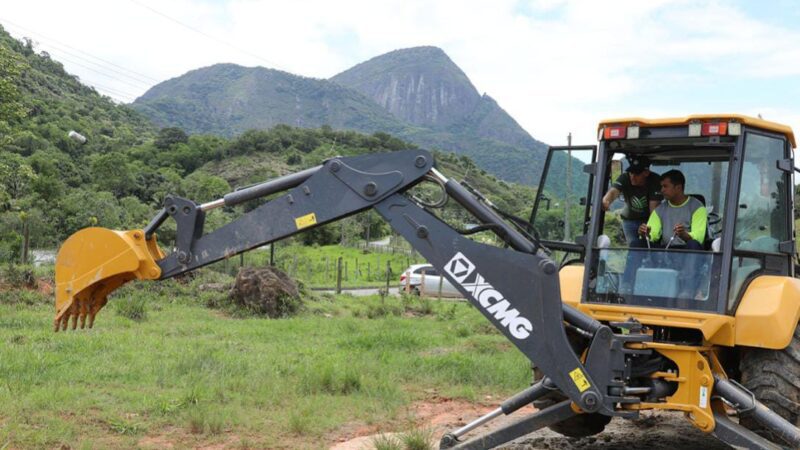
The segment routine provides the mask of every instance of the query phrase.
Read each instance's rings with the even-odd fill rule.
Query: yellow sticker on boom
[[[580,368],[576,368],[576,369],[570,372],[569,374],[578,389],[581,393],[590,388],[591,386],[585,376],[583,372]]]
[[[312,226],[317,223],[316,217],[314,213],[309,213],[309,214],[296,218],[295,219],[296,225],[298,230]]]

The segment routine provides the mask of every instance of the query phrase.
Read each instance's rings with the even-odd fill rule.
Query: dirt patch
[[[729,450],[731,447],[696,429],[679,413],[653,411],[643,413],[639,420],[614,419],[601,434],[581,439],[567,438],[547,429],[540,430],[501,447],[506,450],[586,450],[590,449],[613,450],[672,450],[678,448],[701,448],[709,450]],[[394,426],[390,435],[396,435],[416,427],[433,431],[433,448],[437,448],[442,435],[461,427],[495,409],[503,399],[487,397],[483,402],[475,403],[438,397],[434,394],[431,399],[414,403],[409,407],[410,421]],[[374,448],[373,440],[382,434],[372,427],[353,427],[338,436],[330,450],[370,450]],[[509,416],[502,416],[468,434],[464,441],[510,424],[536,411],[531,405]]]
[[[398,420],[396,424],[384,424],[383,429],[392,431],[380,432],[377,427],[357,426],[349,425],[340,430],[330,450],[370,450],[374,448],[373,441],[380,436],[397,436],[414,429],[420,429],[432,432],[433,438],[432,447],[437,449],[442,435],[461,427],[473,420],[493,410],[497,407],[493,402],[501,400],[490,396],[483,397],[485,402],[468,402],[464,400],[451,399],[440,396],[433,390],[426,392],[431,397],[423,401],[414,402],[407,408],[407,420]],[[486,432],[497,426],[516,420],[517,416],[508,417],[503,416],[488,426],[480,427],[478,432]],[[525,407],[518,412],[527,414],[535,411],[534,407]]]
[[[53,284],[50,280],[40,278],[38,281],[36,290],[41,294],[47,296],[52,295],[54,291]]]
[[[214,437],[214,442],[209,442],[207,437],[192,435],[187,430],[182,428],[172,427],[164,430],[158,434],[145,436],[137,442],[137,448],[144,449],[161,449],[184,448],[190,447],[199,450],[219,450],[239,447],[241,443],[241,439],[238,435],[225,433]]]
[[[277,318],[292,315],[298,310],[301,303],[300,292],[296,283],[283,272],[273,267],[266,267],[262,268],[244,268],[239,271],[229,295],[233,303],[256,314]]]

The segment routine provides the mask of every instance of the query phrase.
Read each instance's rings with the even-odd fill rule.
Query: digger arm
[[[517,231],[457,182],[447,179],[434,169],[432,156],[425,151],[413,150],[399,152],[330,159],[323,165],[228,194],[223,199],[200,205],[182,198],[168,198],[163,209],[144,230],[121,232],[99,229],[83,230],[67,240],[57,258],[57,304],[56,329],[65,329],[71,317],[73,328],[88,315],[90,327],[96,313],[106,304],[108,294],[125,282],[134,279],[166,279],[372,207],[466,297],[492,324],[545,373],[555,386],[585,412],[633,416],[636,412],[615,412],[615,404],[635,401],[621,395],[626,352],[610,329],[561,301],[557,264],[540,252],[536,240]],[[511,247],[501,248],[478,243],[465,237],[402,193],[427,178],[439,184],[450,198],[456,201]],[[211,233],[203,233],[205,212],[216,207],[229,206],[280,192],[284,193]],[[166,257],[155,244],[155,231],[169,216],[177,222],[176,248]],[[564,321],[591,339],[585,363],[579,359],[566,336]]]

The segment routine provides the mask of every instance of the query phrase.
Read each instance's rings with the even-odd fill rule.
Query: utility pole
[[[571,151],[571,147],[572,137],[570,132],[567,137],[568,150],[567,151],[566,182],[566,193],[564,201],[564,241],[568,242],[570,239],[570,206],[571,184],[571,168],[572,164]]]

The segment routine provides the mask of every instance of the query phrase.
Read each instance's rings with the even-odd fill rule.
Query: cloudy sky
[[[424,45],[439,46],[462,68],[480,92],[489,94],[538,140],[562,146],[571,131],[574,144],[594,143],[596,124],[602,118],[682,116],[693,113],[737,112],[785,123],[800,131],[800,8],[793,0],[736,1],[670,0],[629,1],[495,0],[363,0],[274,0],[10,0],[0,10],[0,24],[15,37],[31,37],[39,50],[46,51],[85,83],[121,102],[130,102],[153,85],[196,68],[222,62],[268,67],[317,78],[328,78],[364,60],[395,49]]]

